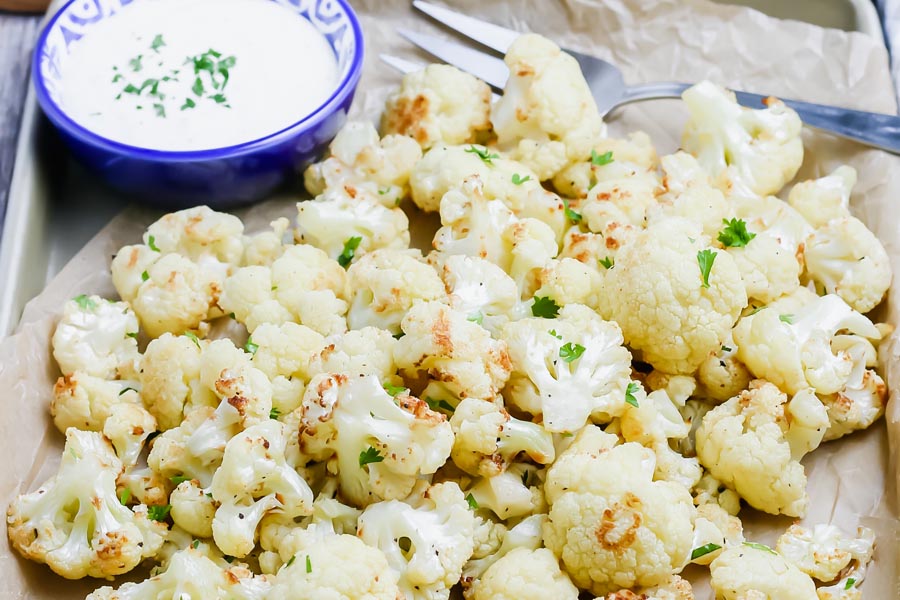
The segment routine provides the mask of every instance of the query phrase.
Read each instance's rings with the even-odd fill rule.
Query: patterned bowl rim
[[[35,44],[32,61],[32,79],[39,105],[54,125],[80,141],[118,154],[151,160],[176,162],[219,159],[252,153],[313,128],[330,116],[353,93],[360,79],[365,51],[363,33],[357,16],[347,0],[323,0],[335,2],[340,6],[350,25],[354,43],[353,54],[350,65],[336,85],[331,95],[317,108],[299,120],[269,135],[229,146],[187,151],[157,150],[113,141],[96,133],[74,121],[51,97],[41,71],[41,57],[49,35],[58,21],[72,5],[83,0],[67,0],[45,25]]]

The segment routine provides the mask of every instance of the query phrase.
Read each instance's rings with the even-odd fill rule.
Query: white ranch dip
[[[74,43],[62,68],[61,107],[74,121],[99,135],[121,143],[158,150],[185,151],[225,147],[261,138],[290,126],[322,105],[336,88],[338,73],[336,58],[328,42],[305,18],[270,0],[137,0],[91,28],[83,38]]]

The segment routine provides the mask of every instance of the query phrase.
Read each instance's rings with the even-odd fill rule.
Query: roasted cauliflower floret
[[[333,458],[342,496],[360,507],[379,500],[403,498],[411,492],[419,476],[432,474],[445,463],[450,454],[453,442],[453,432],[444,415],[430,410],[425,402],[400,391],[395,397],[385,391],[377,377],[320,374],[313,378],[307,388],[301,408],[299,439],[302,451],[313,460],[321,461]]]
[[[510,71],[504,94],[492,109],[491,119],[500,149],[530,167],[542,181],[550,179],[571,163],[589,160],[594,140],[605,136],[605,127],[590,89],[575,59],[563,52],[553,42],[535,34],[527,34],[519,37],[508,50],[504,59]]]
[[[479,508],[491,511],[501,520],[510,520],[548,511],[540,486],[542,482],[535,466],[524,463],[512,463],[501,473],[476,480],[474,484],[465,491],[472,496]]]
[[[880,303],[891,284],[892,274],[889,257],[882,243],[860,220],[850,216],[832,220],[816,229],[806,242],[805,253],[806,269],[810,278],[830,294],[837,294],[852,308],[861,313],[867,313]]]
[[[220,290],[220,283],[212,279],[214,273],[178,254],[166,254],[153,263],[142,275],[143,281],[131,303],[143,327],[151,337],[158,337],[167,332],[176,334],[199,329],[211,311],[215,308]]]
[[[802,125],[797,113],[775,98],[766,99],[766,108],[756,110],[744,108],[738,105],[733,93],[708,81],[704,81],[686,90],[682,96],[690,114],[682,139],[682,147],[696,157],[713,179],[716,185],[728,195],[735,194],[762,196],[778,192],[798,171],[803,159],[803,147],[800,135]]]
[[[834,340],[838,350],[844,350],[852,362],[853,366],[845,386],[835,394],[819,395],[820,399],[827,408],[830,425],[825,435],[824,441],[836,439],[855,431],[867,428],[883,415],[887,400],[887,388],[883,380],[871,367],[875,366],[876,354],[871,344],[855,336],[839,336]]]
[[[837,580],[851,564],[864,567],[871,558],[874,550],[875,532],[865,527],[858,528],[856,537],[848,536],[834,525],[819,524],[810,529],[794,523],[778,540],[776,550],[786,560],[811,577],[821,582],[827,583]]]
[[[216,469],[220,466],[227,442],[243,430],[262,421],[269,420],[272,408],[271,387],[265,375],[249,365],[249,358],[238,350],[227,340],[219,340],[210,346],[215,357],[209,359],[204,380],[216,379],[210,383],[221,401],[215,409],[205,406],[192,410],[181,424],[165,432],[156,438],[147,460],[149,467],[158,474],[168,478],[183,476],[197,480],[203,488],[209,487]],[[237,366],[219,367],[234,361],[227,351],[229,347],[240,356]],[[247,361],[242,366],[240,360]]]
[[[745,246],[728,247],[726,251],[734,260],[739,270],[749,298],[764,303],[772,302],[784,295],[792,292],[799,287],[802,268],[794,253],[786,249],[771,235],[755,235]]]
[[[450,420],[455,436],[451,457],[457,466],[470,474],[490,477],[503,472],[518,455],[523,454],[541,465],[551,463],[556,456],[551,434],[538,425],[511,417],[504,409],[491,402],[468,397],[457,405]]]
[[[373,126],[369,122],[351,121],[340,130],[329,146],[329,154],[323,160],[308,167],[304,173],[305,187],[310,194],[317,196],[329,189],[343,189],[347,192],[361,190],[387,207],[397,206],[409,192],[408,184],[410,171],[422,156],[421,150],[414,140],[402,135],[386,135],[382,140]]]
[[[788,203],[795,209],[814,227],[824,226],[831,220],[850,216],[849,205],[852,189],[857,181],[857,171],[852,167],[843,164],[828,175],[812,180],[801,181],[792,188],[788,197]]]
[[[324,335],[346,331],[347,302],[343,298],[346,275],[345,270],[322,250],[308,245],[287,246],[283,254],[271,264],[271,268],[261,267],[247,267],[240,269],[225,281],[223,294],[219,302],[223,310],[234,313],[236,319],[247,326],[251,333],[262,323],[280,324],[286,322],[299,322]]]
[[[696,373],[697,381],[702,388],[702,395],[718,402],[722,402],[736,395],[746,388],[752,378],[747,368],[737,357],[737,346],[734,341],[733,335],[729,334],[723,342],[719,350],[706,358]]]
[[[104,379],[78,371],[60,377],[53,387],[53,397],[50,403],[50,413],[58,429],[63,433],[70,427],[93,431],[102,431],[105,422],[117,405],[124,404],[140,405],[140,396],[135,388],[140,386],[137,382]]]
[[[471,397],[490,400],[497,398],[510,373],[510,359],[505,342],[492,339],[489,332],[463,314],[440,302],[421,302],[413,306],[402,321],[401,327],[405,335],[399,339],[394,351],[394,358],[402,376],[412,379],[423,377],[442,382],[453,394],[460,398]]]
[[[271,583],[265,576],[255,576],[251,570],[243,566],[234,566],[223,568],[205,554],[202,548],[189,547],[174,554],[164,571],[138,583],[129,582],[116,589],[107,586],[96,590],[88,596],[86,600],[138,600],[162,598],[227,598],[237,600],[263,600],[268,597]]]
[[[395,600],[402,596],[397,586],[397,574],[390,568],[383,552],[366,544],[355,535],[326,535],[312,543],[302,545],[274,579],[271,591],[266,595],[266,600],[292,600],[300,598],[317,598],[341,600]]]
[[[416,166],[411,175],[412,198],[416,205],[427,212],[439,211],[441,200],[446,193],[470,177],[477,176],[483,184],[482,193],[486,200],[500,200],[515,216],[523,218],[530,217],[544,221],[560,238],[567,224],[564,202],[558,196],[542,187],[536,174],[524,164],[505,158],[483,146],[470,145],[466,146],[439,146],[432,148]]]
[[[713,186],[708,174],[702,168],[695,157],[684,151],[662,157],[661,162],[664,175],[662,181],[663,193],[656,196],[657,206],[649,205],[649,212],[652,218],[678,216],[695,220],[701,224],[705,235],[715,238],[721,228],[721,223],[729,216],[730,208],[722,192]]]
[[[122,504],[116,494],[116,479],[123,470],[123,466],[110,443],[99,433],[81,431],[71,428],[66,433],[66,443],[58,473],[34,492],[18,496],[10,505],[7,512],[8,535],[11,545],[27,559],[46,564],[56,573],[71,580],[86,577],[108,578],[131,571],[145,558],[155,555],[162,545],[167,532],[166,524],[149,519],[147,507],[142,505],[130,509]]]
[[[161,254],[175,253],[185,257],[196,263],[205,271],[214,273],[215,280],[221,281],[228,274],[229,268],[240,263],[243,253],[243,223],[234,215],[215,211],[206,206],[200,206],[166,214],[149,226],[143,237],[145,244],[152,249],[157,248]]]
[[[698,225],[681,218],[672,217],[661,221],[638,233],[634,240],[621,249],[616,256],[615,266],[607,271],[600,292],[600,312],[605,318],[616,321],[621,327],[626,343],[643,354],[643,359],[662,371],[669,373],[692,373],[712,353],[719,349],[747,301],[746,291],[735,262],[727,253],[710,249]]]
[[[139,326],[137,317],[126,302],[110,302],[98,296],[81,295],[64,303],[62,317],[57,325],[52,338],[53,355],[64,376],[77,372],[104,379],[133,379],[140,360],[136,338]]]
[[[359,257],[366,252],[381,248],[405,249],[409,247],[410,238],[408,217],[400,208],[389,208],[379,202],[377,194],[371,195],[363,189],[351,188],[331,188],[313,199],[298,203],[297,227],[294,238],[299,242],[310,244],[326,252],[330,258],[345,260],[348,265],[354,254]]]
[[[495,334],[512,317],[519,302],[519,291],[514,280],[499,267],[487,260],[481,258],[462,255],[444,255],[434,252],[428,259],[434,262],[446,289],[450,306]]]
[[[383,382],[390,380],[395,376],[396,370],[393,354],[397,341],[388,331],[374,327],[366,327],[326,338],[322,350],[310,358],[308,370],[311,375],[322,373],[329,374],[340,373],[348,376],[373,375]]]
[[[741,545],[726,548],[710,565],[711,585],[716,594],[724,600],[817,600],[816,589],[812,579],[787,561],[776,552],[762,545],[748,542]]]
[[[213,538],[220,549],[229,556],[244,557],[254,548],[258,523],[269,510],[277,509],[284,516],[290,518],[306,515],[312,512],[313,494],[309,486],[285,457],[290,436],[285,425],[279,421],[268,419],[243,431],[227,443],[221,465],[212,478],[210,489],[214,500],[219,503],[212,525]]]
[[[112,406],[109,417],[105,420],[102,430],[103,434],[112,444],[118,457],[126,469],[130,469],[135,466],[149,436],[158,431],[156,419],[147,410],[137,403],[124,402]]]
[[[215,406],[217,402],[216,396],[200,382],[200,376],[202,347],[208,342],[202,342],[188,336],[177,336],[167,333],[149,343],[142,360],[140,373],[141,395],[144,405],[155,418],[161,431],[165,431],[179,425],[186,413],[195,408],[203,406]]]
[[[466,564],[460,581],[464,589],[464,593],[467,597],[471,595],[473,583],[483,575],[490,566],[517,548],[536,550],[542,546],[542,526],[546,519],[546,514],[535,514],[522,519],[515,526],[503,531],[499,547],[495,551],[480,557],[476,547],[476,552]]]
[[[272,398],[273,407],[279,415],[287,414],[299,406],[305,386],[312,374],[309,369],[309,362],[325,345],[325,337],[308,327],[290,322],[279,325],[265,323],[257,327],[250,338],[253,350],[252,365],[264,373],[271,382],[273,391]]]
[[[516,548],[491,565],[474,587],[473,600],[543,600],[551,598],[561,600],[578,600],[578,590],[565,573],[560,570],[558,562],[553,553],[545,548],[534,550],[526,548]]]
[[[285,247],[285,234],[290,227],[290,221],[283,216],[270,222],[270,229],[244,237],[244,252],[240,266],[268,266],[283,254]]]
[[[836,346],[834,342],[837,331],[846,331],[864,344],[867,340],[878,340],[882,335],[868,318],[855,311],[836,295],[817,296],[805,288],[800,288],[793,293],[770,304],[765,308],[742,318],[734,328],[734,339],[738,346],[737,356],[755,376],[770,381],[786,392],[794,393],[812,386],[819,394],[835,394],[846,386],[855,361],[847,350]]]
[[[413,499],[413,505],[395,500],[376,503],[366,508],[359,519],[357,535],[367,544],[379,549],[386,555],[389,566],[397,574],[400,589],[408,600],[447,600],[452,586],[459,581],[464,566],[474,550],[475,518],[457,484],[448,482],[432,486],[426,490],[423,497]]]
[[[602,138],[594,141],[590,159],[573,163],[554,176],[552,180],[553,187],[566,198],[583,199],[597,181],[609,179],[614,170],[616,176],[628,174],[633,177],[648,175],[654,176],[659,163],[658,156],[648,135],[640,130],[629,134],[627,138]],[[615,169],[605,168],[615,162]]]
[[[345,295],[350,303],[347,319],[349,329],[361,329],[368,326],[375,326],[395,334],[400,332],[400,322],[413,304],[419,301],[446,300],[446,295],[443,283],[433,268],[411,252],[385,249],[380,249],[364,255],[348,269]]]
[[[597,305],[597,291],[600,286],[602,279],[596,267],[585,264],[575,259],[565,257],[558,259],[552,259],[536,274],[534,284],[537,289],[527,291],[531,296],[551,298],[559,307],[571,304]]]
[[[475,142],[486,136],[490,128],[491,91],[487,84],[473,76],[449,65],[432,64],[421,70],[407,74],[403,78],[400,88],[389,96],[381,120],[381,129],[386,134],[400,134],[414,138],[425,150],[439,144],[461,144]]]
[[[544,490],[552,509],[543,530],[544,542],[556,555],[575,584],[598,595],[636,586],[647,587],[663,583],[687,561],[691,548],[695,510],[689,493],[681,485],[665,481],[652,481],[656,458],[652,451],[633,442],[616,447],[617,437],[590,426],[582,430],[549,470]]]
[[[615,324],[601,319],[593,310],[581,305],[571,304],[561,309],[558,319],[528,318],[508,323],[503,329],[502,336],[507,345],[512,366],[512,374],[503,394],[507,402],[519,409],[542,418],[544,428],[553,432],[575,432],[591,420],[606,422],[623,413],[626,403],[625,394],[629,384],[631,371],[629,351],[623,346],[622,333]]]
[[[179,483],[171,493],[169,500],[171,507],[170,514],[175,524],[189,534],[198,538],[212,538],[213,534],[212,526],[217,507],[216,501],[212,498],[212,494],[199,487],[198,480],[185,479]]]
[[[805,471],[799,460],[819,445],[828,426],[828,418],[824,407],[810,389],[801,390],[790,400],[772,384],[758,380],[751,382],[750,388],[705,415],[696,433],[696,450],[701,463],[715,477],[733,489],[753,507],[772,514],[784,514],[795,517],[804,515],[808,501]]]

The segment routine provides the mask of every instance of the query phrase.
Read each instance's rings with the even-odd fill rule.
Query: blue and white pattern
[[[41,49],[39,66],[43,81],[52,102],[59,104],[59,88],[62,71],[69,53],[69,46],[83,37],[93,25],[114,15],[124,7],[140,0],[77,0],[62,7],[60,14],[46,34],[46,40]],[[354,56],[357,50],[351,22],[343,4],[335,0],[270,0],[288,8],[310,21],[326,38],[337,56],[341,79],[345,77],[352,67]]]

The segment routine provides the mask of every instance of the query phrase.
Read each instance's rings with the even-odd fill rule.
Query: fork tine
[[[400,58],[395,56],[381,53],[379,56],[380,60],[401,73],[406,74],[419,71],[425,68],[426,65]]]
[[[521,33],[470,17],[466,15],[420,0],[413,0],[412,4],[417,9],[453,30],[485,46],[501,53],[505,54],[514,41]]]
[[[446,41],[434,36],[411,31],[399,27],[397,31],[400,35],[420,48],[449,64],[453,65],[478,77],[496,89],[502,90],[508,77],[508,70],[504,62],[500,59],[455,42]]]

